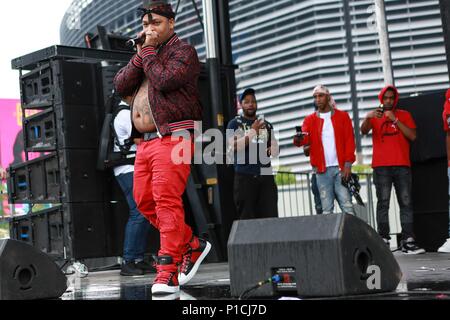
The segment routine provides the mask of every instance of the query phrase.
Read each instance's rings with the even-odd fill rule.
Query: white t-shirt
[[[331,112],[326,113],[319,113],[320,117],[324,120],[324,124],[322,132],[322,140],[326,165],[326,167],[339,166],[337,155],[335,137],[334,128],[331,119]]]
[[[124,144],[124,141],[130,137],[132,131],[131,114],[130,110],[123,110],[119,112],[114,121],[114,126],[120,145]],[[134,172],[134,165],[124,165],[120,166],[114,168],[114,175],[117,176],[128,173]],[[115,144],[114,149],[115,153],[120,151],[119,147]],[[136,144],[130,147],[130,151],[136,151]],[[126,104],[121,104],[122,106]]]

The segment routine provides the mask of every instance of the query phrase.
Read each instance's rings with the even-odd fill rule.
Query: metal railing
[[[312,173],[310,172],[297,173],[285,172],[276,172],[276,179],[278,187],[278,204],[279,216],[282,218],[315,215],[316,213],[311,185]],[[376,230],[377,229],[376,220],[376,193],[372,174],[359,174],[361,189],[360,194],[365,204],[365,208],[354,202],[355,215],[365,221]],[[8,204],[8,199],[5,187],[3,185],[0,199],[2,202],[2,209],[0,212],[0,228],[2,225],[5,230],[10,220],[13,216],[26,214],[30,208],[21,207],[19,210],[13,205]],[[401,233],[401,228],[398,203],[393,187],[390,203],[389,217],[392,235]],[[340,212],[340,208],[335,200],[335,213]]]

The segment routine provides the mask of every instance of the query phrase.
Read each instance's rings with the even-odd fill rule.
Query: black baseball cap
[[[239,100],[242,104],[242,102],[247,95],[251,95],[255,96],[256,92],[255,90],[251,88],[248,88],[244,90],[244,91],[240,96]]]

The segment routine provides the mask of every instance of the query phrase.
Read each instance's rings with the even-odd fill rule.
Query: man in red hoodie
[[[373,146],[373,159],[372,166],[374,170],[374,182],[377,194],[377,217],[378,231],[388,246],[390,238],[389,215],[389,207],[392,185],[394,185],[400,208],[400,217],[402,229],[402,240],[400,245],[403,252],[409,254],[420,254],[426,251],[417,246],[414,239],[413,226],[412,189],[412,182],[410,156],[410,143],[416,139],[416,125],[410,113],[404,110],[398,109],[399,94],[395,86],[387,86],[378,94],[381,106],[375,110],[368,113],[361,127],[362,134],[368,134],[372,130]]]
[[[444,129],[446,133],[447,156],[448,160],[448,166],[449,188],[449,216],[450,214],[450,131],[449,127],[450,123],[450,89],[448,89],[446,93],[446,100],[444,106],[443,117]],[[450,253],[450,215],[449,217],[449,237],[446,241],[438,250],[438,252],[445,253]]]
[[[355,160],[355,144],[354,133],[351,119],[347,113],[336,108],[336,104],[330,93],[329,89],[321,84],[314,89],[313,94],[317,111],[305,118],[302,128],[303,134],[295,136],[294,143],[298,147],[310,145],[310,161],[314,171],[317,173],[317,186],[319,190],[322,206],[323,214],[331,214],[334,210],[334,199],[336,197],[342,210],[346,213],[354,214],[354,211],[349,190],[342,185],[342,179],[350,179],[352,165]]]

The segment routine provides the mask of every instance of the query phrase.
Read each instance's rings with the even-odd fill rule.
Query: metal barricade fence
[[[280,171],[276,173],[276,180],[278,188],[278,204],[279,218],[315,215],[316,213],[314,202],[314,198],[311,187],[312,173],[308,172],[296,173]],[[368,173],[362,174],[358,174],[361,187],[360,194],[366,207],[359,206],[354,200],[355,215],[365,221],[376,230],[376,193],[373,181],[373,175]],[[401,233],[401,228],[398,203],[393,187],[391,198],[389,215],[391,230],[391,234],[397,234]],[[9,220],[16,214],[14,205],[9,205],[9,212],[7,213],[3,210],[8,204],[6,191],[2,189],[1,198],[3,208],[0,214],[0,231],[6,234],[0,234],[0,238],[7,234]],[[340,212],[340,208],[335,200],[335,213]]]

